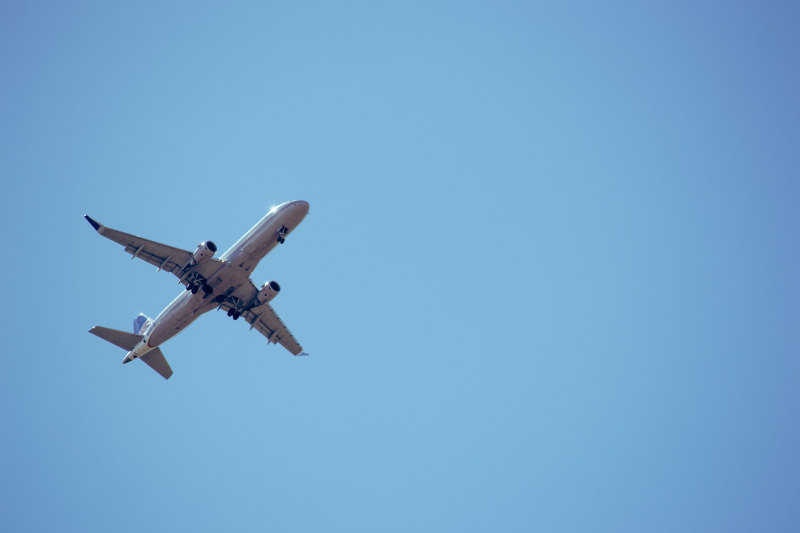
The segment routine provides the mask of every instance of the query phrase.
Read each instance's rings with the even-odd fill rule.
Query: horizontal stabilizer
[[[123,331],[98,326],[94,326],[89,332],[125,350],[130,351],[140,342],[143,337],[142,335],[134,334]]]
[[[166,379],[168,379],[174,373],[159,347],[154,349],[139,358]]]

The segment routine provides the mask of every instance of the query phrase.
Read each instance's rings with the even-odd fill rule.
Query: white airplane
[[[112,229],[102,225],[87,215],[86,219],[99,234],[125,247],[126,252],[177,276],[185,288],[154,320],[141,314],[135,319],[133,333],[96,326],[89,332],[128,351],[123,364],[140,358],[167,380],[173,373],[159,346],[180,332],[201,315],[215,308],[227,310],[228,316],[236,320],[241,316],[272,343],[279,343],[294,355],[307,355],[269,303],[280,291],[279,283],[271,281],[257,288],[249,276],[262,258],[287,237],[300,223],[308,213],[309,203],[301,200],[284,203],[274,207],[228,250],[217,259],[213,257],[218,247],[211,241],[201,242],[193,253]]]

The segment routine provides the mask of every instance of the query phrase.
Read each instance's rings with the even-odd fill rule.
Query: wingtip
[[[306,352],[302,352],[296,355],[298,356],[302,356],[307,357],[309,354]]]
[[[87,215],[84,215],[84,217],[91,225],[96,231],[99,231],[101,224],[96,221]]]

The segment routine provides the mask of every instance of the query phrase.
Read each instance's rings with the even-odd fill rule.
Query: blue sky
[[[800,524],[798,277],[800,82],[799,9],[789,2],[349,2],[177,3],[22,3],[0,7],[0,172],[3,182],[4,365],[0,378],[0,528],[4,531],[712,531],[796,531]],[[96,235],[81,217],[86,212],[111,227],[189,249],[210,238],[225,249],[275,205],[294,198],[311,202],[311,213],[288,241],[260,264],[254,281],[278,280],[284,289],[273,304],[312,356],[297,359],[220,313],[210,313],[162,347],[176,374],[167,382],[142,364],[120,365],[124,352],[86,333],[94,324],[128,330],[138,312],[154,316],[180,291],[174,280]]]

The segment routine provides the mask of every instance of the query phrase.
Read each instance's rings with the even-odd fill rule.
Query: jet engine
[[[279,293],[280,289],[280,285],[275,281],[271,281],[264,284],[259,291],[257,297],[258,301],[262,304],[271,301]]]
[[[196,250],[192,256],[192,265],[201,263],[210,257],[212,257],[217,250],[217,246],[211,241],[206,241],[199,244]]]

